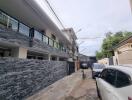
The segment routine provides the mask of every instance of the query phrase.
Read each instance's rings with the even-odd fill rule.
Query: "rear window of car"
[[[120,71],[117,71],[117,74],[115,84],[116,87],[119,88],[127,86],[131,84],[131,77],[128,75]]]
[[[98,69],[103,69],[105,66],[102,64],[94,64],[93,68]]]
[[[103,70],[103,71],[100,76],[100,78],[101,78],[107,82],[108,83],[117,88],[119,88],[127,86],[132,84],[131,77],[127,74],[123,72],[116,69],[107,69]]]
[[[116,75],[116,71],[112,69],[106,69],[102,72],[101,77],[103,79],[110,84],[113,85],[115,84]]]

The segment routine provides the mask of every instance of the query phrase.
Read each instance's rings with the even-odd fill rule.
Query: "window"
[[[42,41],[42,34],[40,32],[36,31],[35,32],[35,38],[41,41]]]
[[[57,42],[54,41],[54,47],[57,48],[58,48],[58,46]]]
[[[126,86],[131,84],[131,80],[130,76],[129,76],[126,74],[120,71],[117,71],[117,75],[116,82],[115,86],[118,88]]]
[[[106,68],[105,71],[104,69],[100,75],[100,78],[105,79],[106,78],[107,70]]]
[[[0,24],[2,24],[2,25],[7,27],[8,16],[2,12],[0,10]]]
[[[53,35],[51,36],[53,40],[57,40],[56,39],[55,35],[51,34]]]
[[[18,29],[18,21],[12,18],[10,18],[9,23],[8,29],[9,28],[10,28],[15,31],[19,30]]]
[[[47,38],[44,34],[43,37],[43,43],[44,41],[47,45],[48,43],[49,40],[48,39],[48,36]]]
[[[98,69],[102,69],[106,67],[102,64],[95,63],[93,67],[93,68]]]
[[[51,39],[49,39],[49,45],[52,46],[53,46],[53,40]]]
[[[28,27],[25,25],[21,23],[20,22],[19,28],[19,32],[25,35],[29,36],[29,27]]]
[[[107,69],[102,72],[101,77],[103,79],[110,84],[114,86],[115,84],[116,75],[116,71],[112,69]]]

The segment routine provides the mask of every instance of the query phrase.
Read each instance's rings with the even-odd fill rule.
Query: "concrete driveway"
[[[58,81],[44,89],[38,93],[26,99],[29,100],[99,100],[97,96],[96,90],[96,86],[95,82],[91,77],[91,71],[89,70],[85,70],[86,77],[87,78],[83,80],[81,74],[82,76],[81,70],[77,72]]]

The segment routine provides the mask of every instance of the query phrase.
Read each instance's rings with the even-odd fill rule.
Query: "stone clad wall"
[[[0,58],[0,100],[21,100],[35,93],[49,85],[58,80],[62,78],[67,75],[67,63],[65,62],[55,61],[51,61],[33,60],[22,59],[12,58]]]

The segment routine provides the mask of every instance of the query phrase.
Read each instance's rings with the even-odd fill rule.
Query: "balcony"
[[[15,44],[11,44],[14,45],[16,44],[16,46],[23,46],[21,45],[28,47],[28,48],[30,47],[29,44],[30,39],[29,34],[29,30],[30,28],[22,23],[16,20],[4,13],[0,11],[0,27],[1,27],[5,30],[0,32],[0,38],[5,36],[4,41],[0,41],[2,42],[6,41],[4,42],[10,41],[9,44],[13,42]],[[61,55],[59,56],[67,55],[67,51],[68,51],[61,43],[57,42],[54,40],[44,35],[45,34],[37,30],[35,30],[34,35],[33,47],[29,48],[31,49],[39,52],[40,51],[45,51],[46,53],[50,53],[54,55]]]

